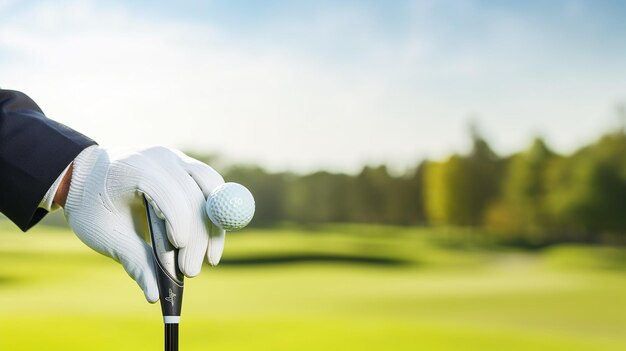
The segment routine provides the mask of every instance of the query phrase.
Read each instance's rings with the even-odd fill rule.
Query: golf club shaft
[[[165,323],[165,351],[178,351],[178,338],[179,324]]]
[[[164,220],[160,219],[154,209],[149,203],[147,199],[144,199],[147,213],[150,235],[150,239],[153,251],[160,301],[165,327],[165,351],[174,351],[178,350],[178,326],[182,305],[182,298],[184,283],[184,277],[178,268],[177,263],[178,253],[177,249],[172,246],[168,239]]]

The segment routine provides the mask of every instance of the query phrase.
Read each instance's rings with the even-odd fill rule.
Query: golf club
[[[148,221],[151,245],[153,250],[156,270],[160,301],[165,329],[165,351],[178,351],[178,339],[179,325],[182,303],[182,298],[184,283],[184,277],[178,268],[177,264],[178,250],[171,245],[168,239],[164,221],[157,216],[155,211],[148,201],[144,198]]]

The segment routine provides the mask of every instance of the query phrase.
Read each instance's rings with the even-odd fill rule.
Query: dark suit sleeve
[[[21,92],[0,89],[0,211],[25,231],[40,221],[48,212],[37,206],[56,179],[80,152],[87,147],[96,144],[93,140],[59,123],[47,118],[33,100]]]

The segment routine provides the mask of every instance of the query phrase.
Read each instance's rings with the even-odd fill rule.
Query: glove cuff
[[[97,176],[95,172],[106,172],[106,169],[99,169],[96,161],[103,152],[98,146],[92,146],[83,150],[73,161],[73,171],[67,198],[65,208],[66,215],[69,217],[73,211],[77,210],[82,206],[84,197],[89,194],[88,184],[89,180],[96,179],[104,179],[104,176]]]

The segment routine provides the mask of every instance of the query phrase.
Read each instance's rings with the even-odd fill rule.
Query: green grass
[[[216,268],[204,267],[201,276],[186,281],[181,331],[181,350],[568,350],[626,350],[626,249],[577,246],[559,246],[536,252],[480,248],[461,249],[443,245],[437,238],[444,234],[428,229],[355,226],[324,226],[307,230],[287,227],[270,230],[250,230],[228,236],[223,264]],[[162,327],[159,306],[146,303],[140,291],[118,264],[91,251],[67,231],[43,227],[23,235],[6,222],[0,222],[0,350],[157,350],[162,348]]]

